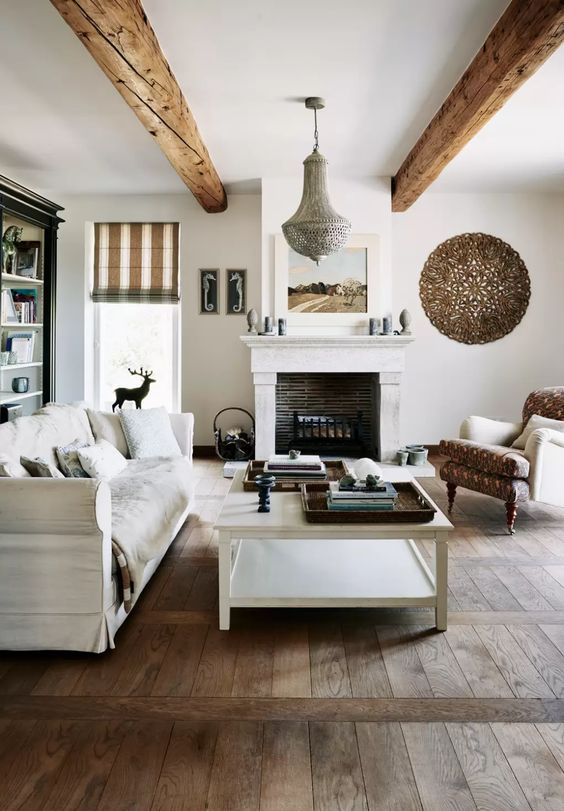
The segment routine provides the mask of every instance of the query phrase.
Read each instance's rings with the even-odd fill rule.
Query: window
[[[144,402],[144,407],[164,406],[170,411],[178,411],[179,405],[178,304],[97,303],[95,317],[95,396],[97,407],[103,410],[110,410],[115,398],[114,389],[118,387],[136,387],[142,383],[141,377],[129,375],[128,368],[139,371],[140,367],[153,372],[154,381]],[[127,402],[126,407],[134,405]]]
[[[128,373],[128,369],[139,372],[141,368],[151,372],[154,380],[144,401],[146,407],[164,406],[171,411],[179,410],[179,284],[178,261],[179,223],[95,223],[94,228],[94,259],[92,297],[94,304],[94,398],[98,407],[108,411],[115,400],[114,389],[118,387],[135,388],[142,383],[142,377]]]

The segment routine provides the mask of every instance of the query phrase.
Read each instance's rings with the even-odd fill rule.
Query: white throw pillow
[[[28,471],[22,466],[20,462],[4,454],[0,454],[0,478],[6,478],[10,477],[19,478],[29,477],[30,475]]]
[[[564,433],[564,421],[556,420],[543,417],[539,415],[532,415],[526,425],[523,431],[514,441],[511,447],[522,450],[525,448],[526,443],[533,431],[543,428],[547,428]]]
[[[127,465],[127,461],[122,453],[114,447],[114,445],[106,440],[102,439],[94,445],[83,448],[78,450],[78,457],[83,468],[90,477],[98,479],[103,478],[111,478],[117,475],[124,470]]]
[[[109,412],[94,411],[88,407],[87,413],[93,433],[97,442],[104,440],[110,442],[126,459],[129,455],[129,451],[121,423],[119,415]]]
[[[155,457],[167,457],[182,456],[181,451],[173,431],[168,413],[165,407],[144,410],[140,409],[120,411],[120,419],[132,459]]]

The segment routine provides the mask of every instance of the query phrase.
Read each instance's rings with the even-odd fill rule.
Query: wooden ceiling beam
[[[392,181],[392,211],[397,212],[406,211],[479,130],[486,124],[508,99],[546,60],[558,47],[564,38],[564,0],[512,0],[465,72],[406,158]]]
[[[205,210],[211,213],[224,211],[227,207],[226,193],[183,94],[161,49],[156,36],[139,0],[50,0],[148,131],[155,139],[172,166]]]

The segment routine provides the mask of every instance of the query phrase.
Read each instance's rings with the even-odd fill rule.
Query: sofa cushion
[[[20,456],[31,458],[39,457],[54,465],[58,463],[55,451],[55,447],[67,445],[78,438],[85,444],[92,444],[94,440],[85,410],[71,406],[50,404],[44,407],[31,416],[23,416],[13,421],[0,425],[0,453],[19,465]]]
[[[526,424],[533,414],[540,415],[544,417],[556,420],[564,420],[564,386],[559,386],[555,387],[549,387],[537,390],[529,394],[524,404],[522,414],[523,424]]]
[[[127,460],[111,442],[102,439],[94,445],[78,449],[78,458],[83,469],[91,478],[110,478],[122,472],[127,465]]]
[[[31,477],[50,478],[65,478],[62,472],[54,465],[40,458],[31,459],[27,457],[23,456],[19,458],[21,465],[27,470]]]
[[[523,479],[514,479],[485,472],[449,460],[441,467],[440,476],[442,480],[508,502],[525,501],[529,496],[529,483]]]
[[[121,423],[119,415],[109,412],[95,411],[88,408],[86,411],[96,441],[105,440],[109,442],[126,458],[130,457],[129,451]]]
[[[168,413],[164,407],[145,410],[128,410],[120,412],[121,423],[132,459],[138,459],[154,457],[172,457],[181,455],[181,451],[173,431]]]
[[[135,584],[141,583],[145,566],[153,559],[163,554],[170,539],[171,532],[187,508],[192,495],[192,483],[191,464],[185,456],[170,458],[155,458],[129,461],[124,471],[109,481],[112,503],[112,537],[119,545],[126,557],[134,585],[134,600],[136,595]]]
[[[4,478],[15,477],[19,478],[24,477],[29,477],[30,475],[26,469],[20,463],[19,458],[15,459],[7,455],[0,453],[0,478]]]
[[[521,451],[497,445],[487,445],[467,440],[454,439],[440,441],[440,453],[455,462],[476,470],[504,477],[521,479],[525,479],[529,476],[530,464]]]
[[[564,420],[557,420],[548,418],[535,414],[530,417],[522,432],[512,443],[512,448],[524,450],[526,443],[533,431],[543,428],[547,428],[553,430],[564,433]]]

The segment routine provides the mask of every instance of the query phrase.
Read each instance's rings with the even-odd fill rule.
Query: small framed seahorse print
[[[246,311],[246,269],[226,269],[226,313],[237,315],[241,314],[244,315]]]
[[[200,269],[200,314],[219,314],[219,269]]]

